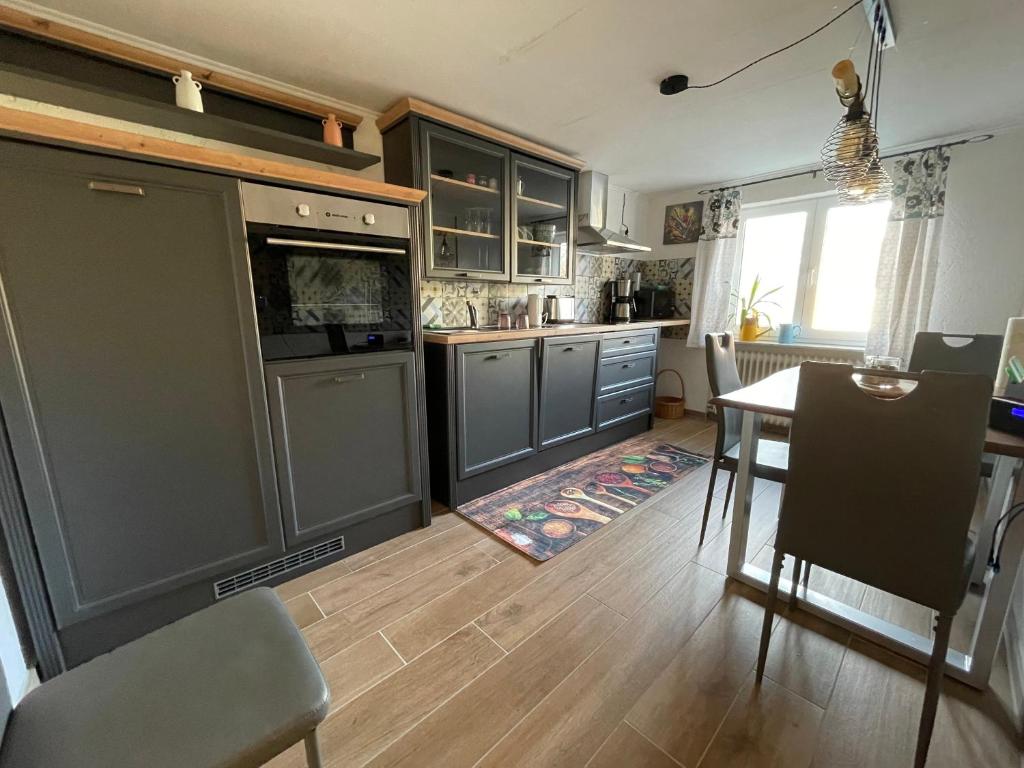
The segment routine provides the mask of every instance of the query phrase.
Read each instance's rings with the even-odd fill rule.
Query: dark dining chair
[[[716,407],[717,433],[711,474],[698,545],[702,545],[705,537],[718,471],[723,470],[729,472],[729,477],[723,509],[723,519],[727,512],[739,461],[742,413],[736,409]],[[715,333],[705,335],[706,359],[711,396],[716,397],[735,391],[743,387],[736,364],[735,341],[730,333]],[[758,454],[752,474],[756,477],[781,483],[786,483],[786,470],[788,463],[788,445],[782,441],[761,438],[758,442]]]
[[[975,373],[990,376],[994,384],[1002,352],[1003,336],[996,334],[945,334],[938,332],[917,332],[907,370],[914,372],[928,370],[963,373]],[[993,476],[996,457],[986,454],[982,462],[981,475],[988,478]],[[967,343],[952,345],[949,340],[966,340]]]
[[[915,337],[908,368],[912,373],[928,370],[963,373],[974,373],[983,374],[995,379],[1001,356],[1003,336],[996,334],[946,334],[938,332],[918,332]],[[950,340],[966,341],[966,343],[953,345]]]
[[[790,462],[786,491],[781,508],[757,669],[758,683],[764,672],[784,555],[790,555],[933,609],[937,616],[915,758],[917,768],[925,765],[940,692],[952,622],[965,596],[974,555],[969,526],[974,509],[992,385],[989,376],[928,371],[920,374],[891,374],[918,381],[913,391],[897,399],[880,399],[861,389],[853,378],[854,369],[848,365],[809,362],[802,365],[790,438]]]

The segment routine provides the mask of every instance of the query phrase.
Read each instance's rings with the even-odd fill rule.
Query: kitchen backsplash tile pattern
[[[476,307],[481,323],[497,324],[499,312],[506,311],[514,318],[525,311],[527,294],[576,296],[576,322],[605,322],[608,314],[605,286],[607,281],[640,271],[643,276],[643,284],[671,288],[675,293],[677,315],[688,319],[692,293],[693,259],[672,259],[644,261],[615,256],[578,254],[575,284],[571,286],[532,286],[504,283],[426,280],[421,283],[421,312],[423,325],[464,326],[469,324],[468,300]],[[664,336],[685,335],[685,328],[664,329]]]

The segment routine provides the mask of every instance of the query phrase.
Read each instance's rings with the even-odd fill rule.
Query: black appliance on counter
[[[636,306],[634,301],[632,287],[634,281],[628,277],[608,281],[605,290],[609,312],[607,321],[614,324],[629,323],[636,317]]]
[[[641,319],[667,319],[675,317],[675,296],[673,290],[662,288],[642,288],[635,291],[634,296],[636,311],[636,318]]]
[[[315,194],[243,182],[242,199],[247,226],[249,256],[262,355],[265,361],[411,349],[414,317],[408,214],[404,207]]]

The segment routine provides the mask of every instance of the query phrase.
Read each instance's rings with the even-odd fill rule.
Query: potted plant
[[[766,299],[780,290],[782,286],[777,287],[761,292],[761,279],[758,273],[752,283],[749,296],[740,296],[738,292],[733,291],[732,296],[737,302],[739,306],[739,340],[744,341],[754,341],[774,329],[771,319],[762,308],[767,305],[772,305],[781,309],[779,303]],[[767,321],[767,327],[762,329],[761,317]]]

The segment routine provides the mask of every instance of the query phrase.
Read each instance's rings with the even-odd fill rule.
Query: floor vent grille
[[[279,575],[302,567],[310,563],[327,557],[344,550],[344,537],[338,537],[258,566],[214,583],[214,595],[217,600],[236,593]]]

